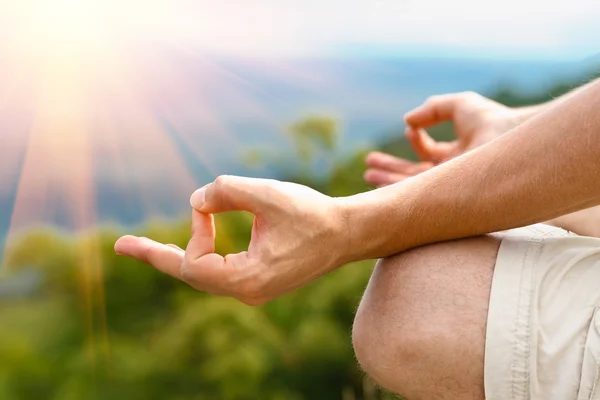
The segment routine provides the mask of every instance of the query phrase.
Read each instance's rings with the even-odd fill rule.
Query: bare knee
[[[379,261],[372,276],[357,313],[353,329],[353,339],[356,355],[363,369],[379,384],[410,399],[431,398],[474,399],[483,398],[483,357],[488,303],[494,264],[500,240],[490,237],[479,237],[431,245],[411,250]]]

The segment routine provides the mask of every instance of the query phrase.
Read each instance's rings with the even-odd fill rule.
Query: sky
[[[248,17],[252,22],[247,33],[251,36],[254,31],[264,39],[265,49],[310,54],[316,53],[377,55],[389,53],[439,54],[440,50],[453,50],[458,54],[483,54],[502,57],[540,57],[561,58],[584,57],[596,52],[600,35],[600,2],[593,0],[557,1],[521,0],[487,1],[459,0],[448,1],[434,0],[305,0],[301,2],[292,0],[254,0],[251,7],[241,6],[239,10],[248,9]],[[218,22],[225,21],[234,13],[235,6],[228,9],[216,7],[215,30],[228,37],[229,26]],[[241,12],[235,18],[245,19]],[[240,20],[234,24],[245,25]]]
[[[347,100],[331,93],[351,93],[363,110],[390,110],[378,94],[366,98],[360,89],[348,84],[349,92],[339,91],[347,83],[333,71],[304,70],[276,57],[380,57],[403,56],[581,60],[599,53],[593,38],[600,38],[600,2],[596,0],[545,1],[529,0],[504,0],[500,2],[457,0],[0,0],[0,183],[0,200],[16,192],[10,222],[11,230],[67,213],[77,227],[86,227],[95,221],[96,202],[94,180],[102,173],[116,189],[133,187],[147,203],[142,208],[153,211],[162,204],[155,191],[158,184],[161,196],[186,199],[197,181],[179,150],[188,147],[195,158],[214,176],[225,151],[235,158],[237,127],[231,124],[230,109],[243,110],[243,119],[271,127],[274,135],[282,135],[281,122],[271,104],[282,104],[250,79],[239,76],[205,54],[251,57],[236,61],[258,76],[264,73],[290,91],[298,88],[338,106]],[[401,102],[408,101],[411,90],[404,87]],[[257,92],[271,100],[260,104]],[[185,56],[168,49],[183,50]]]
[[[120,42],[158,41],[189,49],[243,56],[329,56],[449,55],[512,58],[582,59],[600,52],[598,41],[600,37],[600,3],[596,0],[507,0],[501,1],[443,0],[123,0],[0,0],[0,46],[11,42],[20,48],[36,43],[76,38],[88,44],[108,35]]]

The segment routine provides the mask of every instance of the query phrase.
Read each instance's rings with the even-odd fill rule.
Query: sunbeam
[[[10,127],[21,117],[33,122],[21,148],[2,147],[3,174],[17,173],[19,181],[8,237],[31,225],[58,223],[69,228],[86,229],[96,224],[97,200],[97,185],[112,187],[113,192],[128,186],[124,193],[127,203],[134,204],[138,216],[159,215],[174,198],[184,199],[199,182],[192,174],[188,165],[190,156],[213,176],[218,174],[214,155],[241,145],[217,105],[225,104],[252,119],[280,129],[272,115],[252,100],[255,94],[283,103],[252,83],[205,58],[202,54],[203,33],[215,26],[206,3],[156,1],[150,3],[133,0],[58,0],[44,1],[27,0],[20,2],[2,1],[0,55],[5,64],[3,70],[14,76],[2,82],[0,103],[5,109],[18,112],[2,113],[0,136],[16,135]]]
[[[78,233],[87,232],[107,220],[136,223],[158,216],[173,216],[188,208],[189,194],[206,180],[193,174],[199,164],[211,178],[219,173],[217,162],[221,153],[239,148],[242,144],[220,106],[227,105],[227,110],[235,110],[243,117],[281,130],[271,111],[253,101],[257,95],[286,108],[285,102],[260,87],[205,57],[203,51],[212,48],[215,25],[207,2],[118,0],[0,0],[0,59],[3,63],[0,84],[0,201],[12,209],[7,232],[0,232],[8,244],[26,229],[41,225],[59,226]],[[95,235],[81,243],[76,255],[80,298],[85,311],[88,355],[95,365],[110,355],[105,308],[101,246]],[[236,38],[228,41],[237,46]]]

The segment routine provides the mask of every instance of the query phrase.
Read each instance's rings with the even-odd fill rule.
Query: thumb
[[[404,118],[407,125],[419,128],[427,128],[443,122],[453,120],[456,109],[464,98],[464,94],[459,93],[455,94],[449,94],[432,96],[422,105],[407,113]]]
[[[193,208],[203,213],[217,213],[229,211],[248,211],[256,214],[257,209],[262,202],[262,197],[265,189],[267,180],[224,175],[219,177],[213,182],[195,191],[192,195],[190,201]]]
[[[205,214],[201,213],[196,210],[192,210],[192,236],[187,246],[185,254],[187,260],[192,261],[197,259],[207,254],[214,253],[215,249],[215,239],[216,235],[214,222],[214,218],[212,214]]]
[[[421,161],[426,161],[437,162],[444,158],[444,149],[423,129],[414,129],[409,127],[406,131],[406,135],[413,149]]]

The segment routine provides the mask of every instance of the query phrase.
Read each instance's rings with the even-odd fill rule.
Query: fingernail
[[[122,251],[121,252],[120,248],[118,241],[116,244],[115,242],[114,250],[115,254],[119,256],[123,256],[124,255]]]
[[[190,199],[190,203],[193,208],[197,209],[201,209],[204,205],[206,201],[206,188],[204,187],[195,191],[192,195]]]

